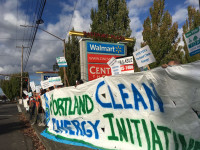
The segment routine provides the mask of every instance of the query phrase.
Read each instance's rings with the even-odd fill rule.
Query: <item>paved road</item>
[[[23,124],[21,124],[18,116],[19,114],[17,104],[4,104],[0,103],[0,149],[3,150],[32,150],[33,148],[33,144],[31,139],[27,137],[24,136],[21,130],[22,129],[24,128]]]

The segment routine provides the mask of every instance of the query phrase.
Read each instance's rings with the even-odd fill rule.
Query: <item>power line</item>
[[[41,1],[41,0],[40,1],[41,3],[39,4],[37,0],[37,2],[34,15],[33,16],[33,21],[32,25],[36,27],[37,28],[32,28],[31,31],[32,32],[28,35],[30,35],[28,39],[32,39],[28,42],[28,45],[26,46],[30,47],[27,52],[27,53],[24,63],[24,67],[25,65],[24,69],[25,71],[29,58],[32,48],[35,38],[37,31],[39,25],[37,23],[36,25],[36,20],[42,19],[41,18],[43,13],[44,7],[46,3],[46,0]],[[30,31],[29,29],[28,31]]]
[[[30,39],[18,39],[6,38],[0,37],[0,40],[15,40],[22,41],[20,40],[26,41],[30,41]],[[57,39],[36,39],[34,40],[38,40],[51,41],[60,41]]]
[[[68,33],[73,19],[75,10],[78,2],[78,0],[77,0],[74,6],[73,13],[68,27],[67,32]]]

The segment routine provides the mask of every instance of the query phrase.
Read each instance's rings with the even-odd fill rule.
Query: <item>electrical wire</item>
[[[26,54],[24,58],[24,66],[23,70],[25,70],[30,56],[33,44],[36,36],[37,30],[39,25],[37,24],[36,23],[37,20],[41,19],[43,12],[46,2],[46,0],[41,0],[37,0],[37,2],[34,13],[32,17],[32,26],[34,26],[37,28],[32,28],[29,30],[27,32],[29,36],[28,39],[27,36],[26,34],[24,37],[25,40],[25,36],[28,40],[29,39],[31,39],[26,42],[27,44],[26,48],[27,47],[29,47],[26,52]],[[32,1],[32,5],[33,3],[34,0]],[[38,2],[40,1],[40,3]]]
[[[73,13],[71,17],[69,25],[67,31],[67,33],[69,32],[70,28],[74,15],[75,10],[78,2],[78,0],[77,0],[74,6]],[[67,37],[67,36],[66,34],[65,40]],[[65,34],[65,33],[64,32],[64,34]],[[63,36],[64,36],[64,35],[63,34]]]

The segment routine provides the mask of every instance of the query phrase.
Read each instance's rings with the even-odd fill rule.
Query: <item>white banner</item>
[[[191,56],[195,55],[199,53],[200,53],[200,26],[192,30],[185,34],[185,38],[187,45],[190,55]]]
[[[109,76],[91,81],[83,84],[77,87],[68,87],[54,90],[47,93],[43,96],[43,102],[45,106],[48,128],[43,135],[55,136],[58,142],[59,136],[62,142],[68,140],[78,142],[101,149],[144,150],[154,150],[158,149],[163,150],[190,149],[195,150],[199,150],[200,146],[200,120],[195,112],[200,110],[200,61],[194,63],[170,67],[164,69],[160,67],[149,71],[132,74],[127,74],[115,76]]]
[[[34,81],[31,81],[30,84],[30,86],[32,90],[33,93],[36,89]]]
[[[148,45],[144,47],[134,52],[133,51],[133,55],[139,68],[152,63],[156,61]]]

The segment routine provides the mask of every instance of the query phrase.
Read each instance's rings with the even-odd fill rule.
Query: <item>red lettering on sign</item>
[[[106,55],[92,54],[87,54],[87,57],[88,63],[107,63],[112,57],[116,58],[120,56],[112,55]]]
[[[133,64],[129,64],[127,65],[121,65],[120,67],[122,72],[134,70],[134,68]]]
[[[88,64],[88,79],[89,81],[99,78],[103,76],[110,76],[111,74],[111,68],[106,64]]]

